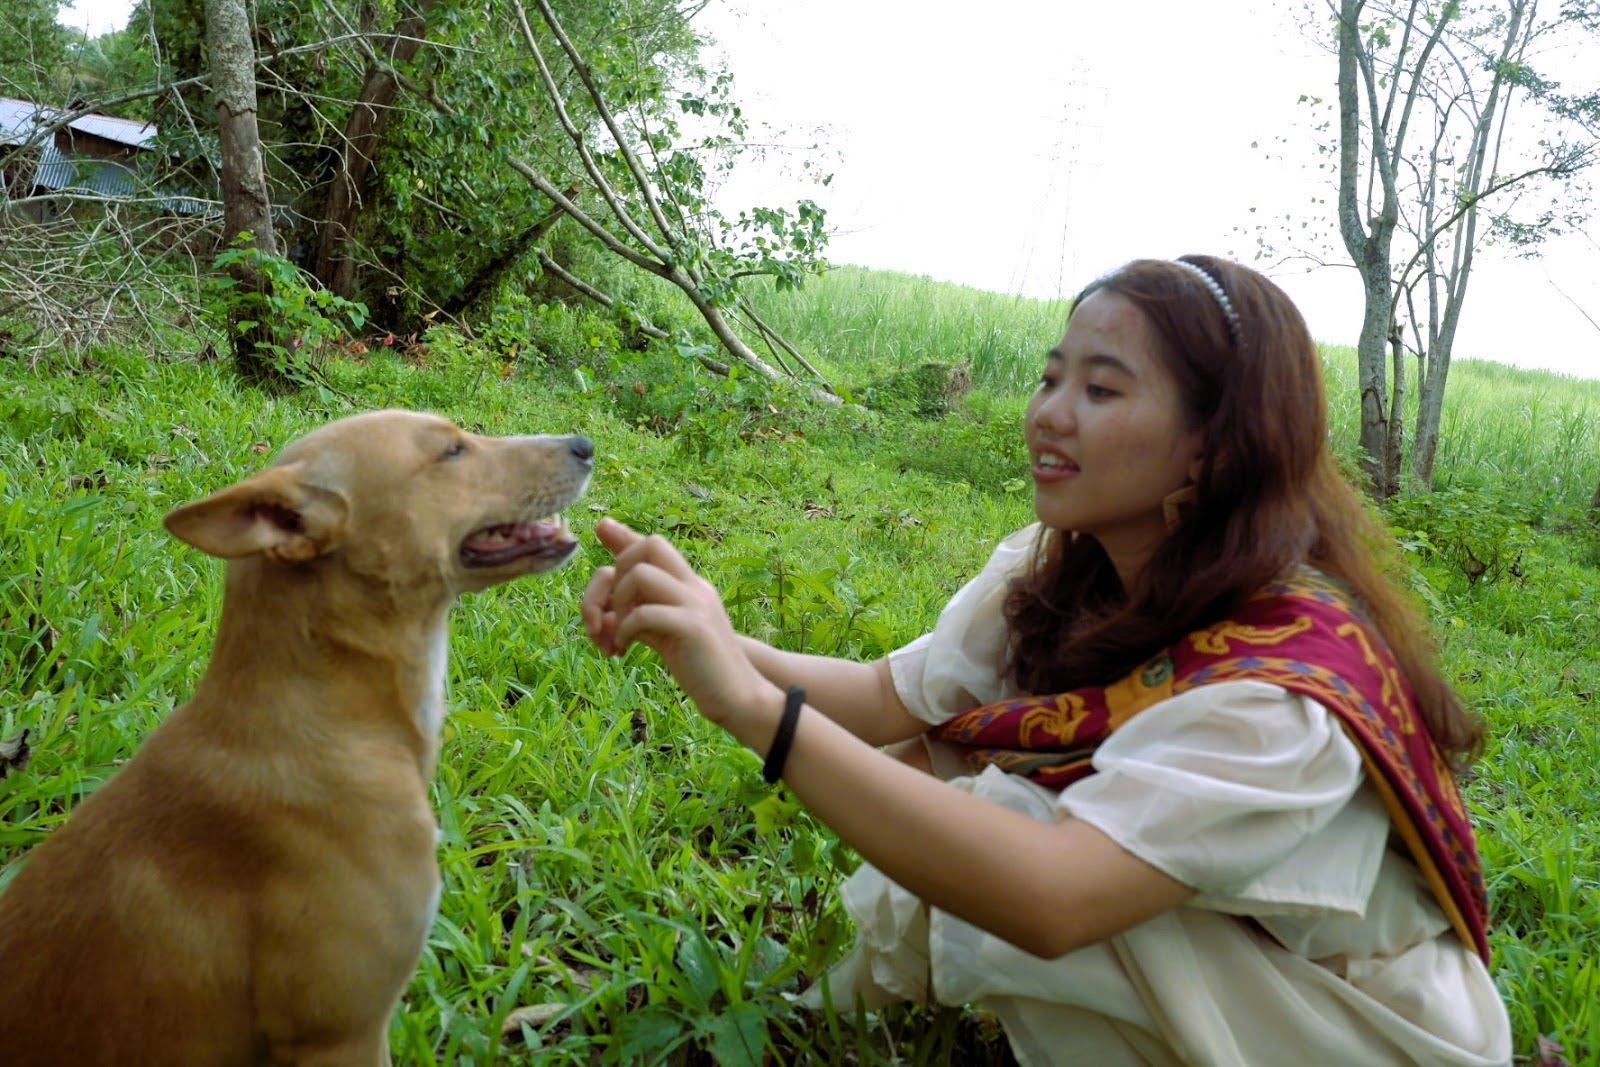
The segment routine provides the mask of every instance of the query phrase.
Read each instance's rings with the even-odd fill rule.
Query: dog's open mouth
[[[578,546],[562,518],[554,517],[533,522],[514,522],[485,527],[466,538],[459,549],[460,563],[469,568],[498,567],[518,560],[531,558],[551,562],[561,561]]]

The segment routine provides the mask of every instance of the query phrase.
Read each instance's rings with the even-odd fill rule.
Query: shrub
[[[1443,561],[1459,570],[1470,583],[1497,581],[1506,577],[1523,578],[1524,557],[1534,545],[1526,505],[1515,503],[1502,494],[1476,488],[1456,487],[1393,498],[1383,506],[1402,548],[1425,559]]]
[[[853,391],[854,397],[869,408],[897,414],[910,414],[923,419],[939,418],[949,413],[973,387],[973,375],[966,365],[927,361],[909,368],[894,371],[871,380]]]
[[[205,314],[232,342],[235,337],[252,339],[255,355],[271,373],[283,381],[301,385],[311,384],[312,358],[323,345],[347,333],[356,333],[366,324],[367,312],[365,305],[345,299],[317,285],[314,279],[283,256],[266,254],[258,248],[243,244],[251,238],[242,233],[233,247],[218,254],[213,263],[216,274],[206,282],[201,298]],[[263,280],[259,288],[245,287],[224,272],[241,263]]]

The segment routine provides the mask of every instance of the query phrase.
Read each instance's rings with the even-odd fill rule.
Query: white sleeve
[[[933,630],[888,655],[891,674],[898,696],[913,715],[934,725],[963,711],[1014,696],[1001,677],[1006,638],[1003,610],[1011,579],[1029,564],[1038,538],[1039,524],[1030,525],[1003,540],[979,574],[961,588],[943,609]]]
[[[1360,753],[1325,706],[1271,684],[1243,681],[1201,686],[1145,710],[1116,730],[1092,757],[1097,773],[1064,789],[1057,803],[1069,814],[1094,825],[1128,851],[1197,891],[1194,906],[1243,914],[1363,913],[1377,877],[1388,839],[1388,819],[1377,803],[1351,803],[1364,779]]]

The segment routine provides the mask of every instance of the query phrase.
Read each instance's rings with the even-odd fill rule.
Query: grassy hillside
[[[693,377],[663,354],[632,353],[582,315],[502,321],[481,346],[438,331],[407,361],[384,351],[328,363],[329,388],[298,398],[270,398],[236,385],[223,365],[129,351],[102,351],[87,367],[4,366],[0,411],[0,741],[28,729],[32,761],[0,779],[0,881],[190,691],[207,654],[219,598],[219,565],[162,534],[161,514],[256,467],[291,438],[335,415],[386,404],[438,410],[484,432],[585,432],[598,442],[597,477],[572,518],[585,547],[567,569],[465,599],[454,618],[448,730],[434,797],[444,830],[442,914],[392,1030],[397,1063],[760,1063],[763,1046],[782,1063],[1006,1063],[1002,1041],[980,1013],[904,1007],[861,1021],[801,1019],[782,997],[819,972],[849,936],[831,892],[855,861],[785,796],[762,788],[756,760],[699,720],[649,653],[603,662],[579,636],[576,598],[603,554],[586,534],[602,512],[673,537],[727,596],[736,625],[789,648],[873,658],[922,633],[996,540],[1032,514],[1018,420],[1043,351],[1059,337],[1063,308],[896,276],[843,269],[800,294],[768,294],[762,308],[835,382],[879,408],[825,408],[752,380]],[[1494,724],[1490,749],[1466,788],[1480,823],[1493,894],[1495,969],[1526,1055],[1539,1033],[1562,1040],[1573,1063],[1600,1063],[1600,737],[1591,726],[1600,679],[1600,538],[1583,514],[1600,476],[1600,385],[1466,362],[1455,369],[1436,494],[1398,502],[1389,514],[1415,562],[1415,586],[1439,625],[1450,672]],[[1341,450],[1352,440],[1349,352],[1327,352]],[[911,373],[928,363],[959,365],[955,375]]]

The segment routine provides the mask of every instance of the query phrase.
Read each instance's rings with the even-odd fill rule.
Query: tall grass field
[[[453,616],[446,738],[432,797],[442,826],[442,910],[390,1032],[397,1064],[1004,1064],[1005,1040],[981,1011],[914,1004],[865,1015],[802,1016],[786,998],[824,970],[852,937],[834,892],[858,861],[784,792],[762,786],[757,759],[700,719],[647,650],[604,660],[583,639],[576,604],[589,575],[606,557],[589,532],[601,514],[671,537],[724,594],[737,627],[788,649],[873,659],[923,633],[1000,537],[1032,519],[1020,416],[1045,352],[1060,336],[1066,308],[879,272],[840,268],[797,293],[760,293],[760,309],[853,404],[820,405],[797,387],[706,375],[673,350],[632,351],[588,311],[540,312],[467,337],[439,328],[408,353],[327,354],[321,385],[287,397],[254,392],[186,339],[32,366],[0,360],[0,744],[26,733],[29,759],[0,760],[0,882],[136,749],[141,738],[191,692],[207,657],[220,601],[221,564],[164,535],[163,513],[255,470],[292,439],[333,417],[384,405],[436,410],[479,432],[587,433],[598,446],[593,487],[569,514],[583,547],[565,569],[465,598]],[[1467,361],[1453,368],[1434,491],[1405,493],[1382,512],[1405,548],[1411,585],[1437,628],[1449,674],[1492,726],[1488,750],[1465,783],[1490,881],[1494,976],[1512,1012],[1517,1055],[1531,1059],[1541,1037],[1561,1043],[1571,1064],[1600,1064],[1600,536],[1589,507],[1600,479],[1600,384]],[[1352,351],[1325,350],[1337,451],[1353,455],[1356,400]]]

